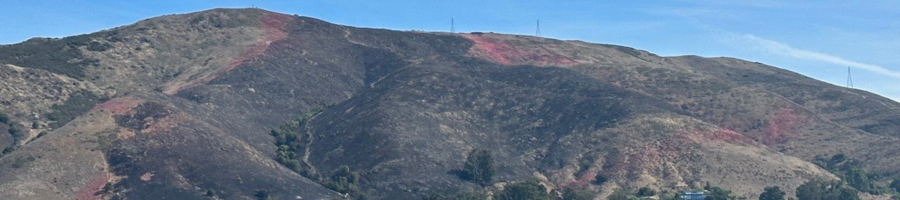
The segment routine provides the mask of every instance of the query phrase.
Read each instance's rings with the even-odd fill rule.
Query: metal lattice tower
[[[455,27],[454,18],[451,18],[451,24],[450,33],[455,33]]]
[[[538,18],[537,23],[536,32],[535,36],[540,37],[541,35],[540,25],[540,21]]]
[[[847,69],[848,74],[847,77],[847,87],[852,88],[854,87],[853,84],[850,68],[849,66]]]

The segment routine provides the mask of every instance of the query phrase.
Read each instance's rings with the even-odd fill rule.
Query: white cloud
[[[779,42],[759,37],[749,34],[745,34],[743,35],[736,35],[734,39],[744,44],[750,45],[753,47],[768,53],[800,59],[829,63],[842,66],[846,66],[860,69],[888,76],[896,78],[900,78],[900,72],[891,70],[880,66],[848,60],[840,57],[818,52],[799,49],[794,48],[786,44]]]

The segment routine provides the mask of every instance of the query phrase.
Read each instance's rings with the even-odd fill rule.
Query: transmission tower
[[[535,36],[540,37],[541,35],[540,24],[540,20],[538,19],[537,21],[536,32]]]
[[[847,87],[852,88],[854,87],[853,84],[850,68],[849,66],[847,69],[848,74],[847,77]]]
[[[454,18],[451,18],[451,24],[450,33],[455,33],[455,29]]]

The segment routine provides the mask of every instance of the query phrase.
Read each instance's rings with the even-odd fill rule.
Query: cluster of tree
[[[323,110],[321,107],[317,107],[295,118],[286,124],[283,125],[270,131],[270,134],[275,138],[276,154],[275,160],[286,167],[306,177],[311,179],[315,177],[315,172],[311,171],[303,159],[309,139],[306,130],[306,122]]]
[[[353,199],[367,199],[366,194],[361,190],[359,185],[360,177],[359,173],[351,170],[348,166],[342,166],[327,177],[323,177],[311,168],[303,159],[306,153],[306,148],[310,140],[307,130],[306,125],[309,120],[323,111],[324,107],[314,107],[314,108],[296,117],[289,122],[276,128],[271,130],[270,134],[275,138],[276,152],[275,160],[279,163],[303,176],[315,181],[332,190],[347,195]]]
[[[5,132],[10,135],[13,139],[14,143],[10,145],[11,146],[6,147],[0,152],[0,156],[6,155],[6,154],[10,153],[15,150],[16,145],[14,144],[16,140],[17,141],[22,137],[24,132],[18,128],[8,115],[4,114],[5,113],[0,113],[0,133]]]
[[[587,190],[568,188],[561,192],[554,190],[549,191],[537,180],[532,179],[524,181],[510,184],[505,186],[503,190],[495,191],[490,199],[497,200],[592,200],[597,194]],[[492,184],[494,174],[496,173],[493,159],[489,150],[482,149],[473,149],[468,154],[462,170],[455,170],[450,172],[457,174],[460,178],[477,184],[483,187]],[[483,189],[478,191],[460,192],[449,194],[433,194],[422,198],[425,200],[486,200],[490,196]],[[601,175],[598,175],[600,183],[605,182],[606,178]]]
[[[895,190],[895,192],[896,192],[900,193],[900,179],[896,179],[894,180],[890,183],[889,188],[891,188]]]
[[[99,66],[99,60],[88,57],[81,53],[80,47],[90,45],[91,39],[89,35],[81,35],[77,36],[67,37],[60,40],[52,40],[48,39],[44,40],[36,39],[29,40],[22,43],[10,45],[0,48],[0,63],[6,63],[24,67],[29,67],[47,70],[54,73],[60,74],[64,74],[77,79],[83,80],[86,76],[84,69],[90,66]]]
[[[812,180],[800,185],[796,190],[796,197],[800,200],[859,200],[858,191],[839,181]]]
[[[654,189],[647,187],[642,187],[636,192],[632,194],[630,194],[627,192],[623,190],[618,190],[614,192],[614,193],[607,197],[607,199],[612,200],[635,200],[648,199],[658,194]],[[660,199],[670,199],[664,197]],[[675,196],[670,196],[673,197]]]
[[[892,192],[888,188],[879,186],[876,183],[879,178],[877,174],[871,173],[867,173],[862,167],[859,161],[847,158],[844,154],[838,154],[833,155],[829,158],[824,156],[817,156],[812,162],[836,175],[848,185],[860,191],[877,195]]]
[[[360,189],[359,184],[360,179],[359,173],[350,170],[348,166],[341,166],[332,176],[327,179],[320,180],[320,183],[327,188],[340,193],[345,194],[355,199],[367,199],[366,194]]]
[[[782,191],[778,186],[775,186],[771,187],[765,187],[763,193],[760,194],[759,199],[760,200],[784,200],[784,196],[786,195],[786,192]]]
[[[466,159],[461,176],[464,180],[468,180],[480,185],[483,187],[491,184],[492,182],[493,176],[496,172],[494,167],[493,160],[491,154],[488,150],[480,149],[474,149],[470,151]]]
[[[568,188],[562,191],[549,190],[537,180],[530,179],[525,181],[509,184],[504,187],[503,190],[495,191],[490,199],[495,200],[592,200],[596,195],[592,191]],[[470,192],[462,192],[448,195],[442,194],[434,194],[423,198],[423,200],[487,200],[489,196],[486,191],[474,191]]]
[[[53,129],[61,127],[92,108],[99,103],[107,100],[87,90],[81,90],[71,94],[70,97],[61,104],[51,106],[51,112],[47,114],[47,119],[53,121],[47,125]]]

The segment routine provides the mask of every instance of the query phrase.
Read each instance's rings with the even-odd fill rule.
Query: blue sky
[[[87,33],[129,24],[143,19],[166,14],[185,13],[220,7],[256,7],[284,13],[313,17],[344,25],[405,30],[449,31],[450,18],[454,18],[457,32],[490,31],[502,33],[532,35],[535,31],[535,20],[541,19],[541,36],[630,46],[666,56],[683,55],[720,56],[735,57],[777,66],[837,85],[845,85],[847,67],[852,68],[854,87],[877,93],[895,100],[900,99],[900,0],[840,1],[833,0],[815,1],[777,1],[773,0],[733,1],[718,0],[668,1],[574,1],[492,0],[470,1],[451,0],[439,1],[400,1],[310,0],[288,1],[234,1],[188,0],[173,1],[61,0],[36,0],[30,1],[0,0],[0,28],[0,44],[18,43],[32,37],[59,37]]]

